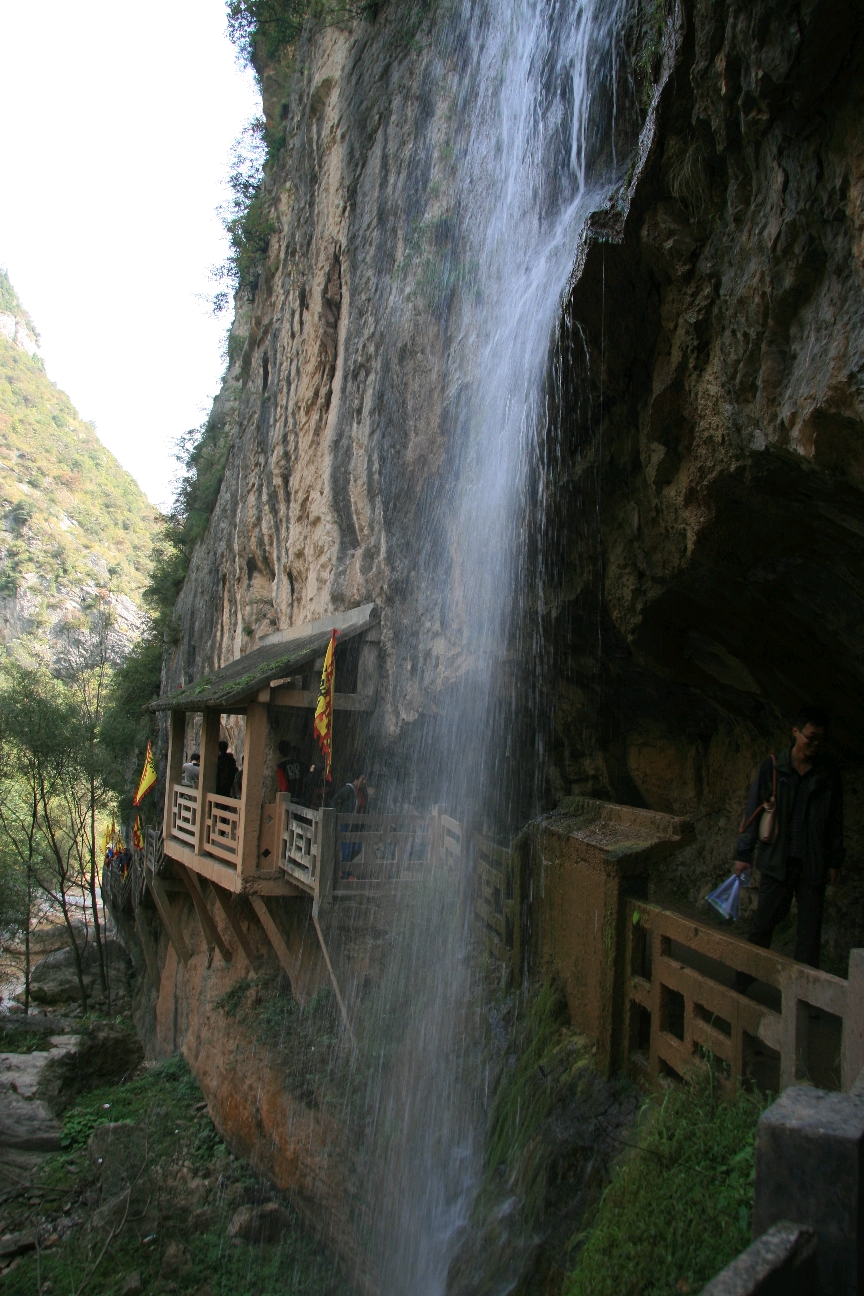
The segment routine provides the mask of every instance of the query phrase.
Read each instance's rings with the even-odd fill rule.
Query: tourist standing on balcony
[[[820,753],[829,723],[825,709],[805,706],[792,723],[792,747],[762,762],[750,793],[737,846],[735,870],[739,875],[755,863],[760,873],[758,904],[749,941],[769,949],[776,925],[788,915],[794,897],[797,905],[797,935],[794,958],[811,966],[819,967],[825,884],[837,880],[844,856],[842,786],[837,767]],[[775,821],[769,834],[767,821],[762,835],[770,840],[760,840],[760,822],[770,811],[776,775]],[[755,978],[739,972],[736,986],[743,994]]]
[[[197,789],[199,784],[200,768],[200,754],[194,751],[187,762],[182,765],[182,783],[186,786],[192,787]]]
[[[237,763],[227,741],[221,739],[218,744],[218,751],[216,777],[216,794],[220,796],[231,797],[237,772]]]
[[[352,782],[348,782],[333,798],[333,807],[336,811],[350,815],[365,814],[367,809],[366,776],[361,774]],[[347,865],[362,852],[362,842],[343,842],[341,847],[342,863]],[[356,827],[348,823],[340,824],[342,831],[351,831]],[[343,872],[342,877],[349,876]]]
[[[278,745],[278,751],[281,758],[276,767],[276,774],[279,791],[283,793],[288,793],[293,801],[297,801],[300,795],[301,787],[301,774],[300,753],[298,748],[285,740],[281,740]]]

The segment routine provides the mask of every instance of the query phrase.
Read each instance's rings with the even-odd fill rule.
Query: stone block
[[[572,796],[537,826],[532,854],[534,909],[535,917],[532,958],[541,975],[562,985],[574,1027],[596,1044],[598,1069],[607,1074],[614,1069],[616,1053],[615,1024],[621,1019],[624,979],[621,927],[625,881],[645,875],[655,863],[685,846],[692,837],[692,825],[680,818],[637,808]]]
[[[245,1205],[237,1210],[229,1223],[227,1233],[230,1238],[239,1238],[251,1243],[277,1243],[285,1233],[292,1228],[292,1220],[289,1212],[276,1202],[267,1202],[259,1206]]]
[[[864,1168],[864,1100],[846,1094],[831,1093],[805,1086],[792,1086],[760,1117],[756,1142],[756,1174],[753,1225],[754,1237],[759,1237],[777,1223],[792,1218],[815,1229],[818,1239],[818,1263],[823,1291],[834,1296],[858,1296],[864,1276],[861,1252],[864,1239],[864,1203],[862,1199],[862,1172]]]
[[[813,1229],[785,1221],[773,1226],[732,1262],[702,1290],[702,1296],[816,1296],[820,1292],[817,1259],[817,1239]]]

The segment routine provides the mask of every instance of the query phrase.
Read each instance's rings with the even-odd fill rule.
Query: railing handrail
[[[242,804],[242,799],[223,795],[215,792],[209,792],[205,794],[208,802],[216,802],[239,810]]]
[[[172,785],[173,790],[178,791],[191,799],[199,799],[200,790],[198,787],[180,782],[177,782]]]
[[[651,1079],[656,1081],[661,1063],[678,1072],[695,1061],[701,1051],[713,1054],[727,1069],[726,1083],[736,1085],[745,1073],[745,1042],[748,1035],[779,1056],[779,1081],[781,1089],[794,1082],[807,1064],[808,1014],[813,1008],[842,1019],[841,1084],[845,1090],[854,1080],[861,1065],[864,1005],[859,1003],[858,984],[803,964],[783,954],[756,947],[743,938],[654,903],[627,898],[624,907],[624,970],[626,990],[622,1036],[630,1058],[637,1013],[647,1014],[648,1048],[642,1055]],[[730,972],[742,973],[781,992],[780,1011],[751,998],[719,978],[713,964]],[[668,1025],[668,995],[679,995],[684,1005],[679,1034]],[[850,957],[850,975],[861,973],[857,961]],[[643,961],[644,974],[633,965]],[[633,944],[641,931],[643,944]],[[691,957],[705,960],[701,968]],[[643,960],[650,951],[650,968]]]
[[[711,947],[727,951],[730,960],[726,965],[737,971],[747,973],[782,992],[790,979],[807,981],[824,988],[825,1003],[812,1005],[835,1011],[830,1005],[838,995],[846,995],[847,980],[820,969],[810,967],[781,952],[769,950],[752,944],[742,936],[716,928],[708,921],[694,918],[651,902],[628,899],[625,905],[626,918],[632,926],[634,915],[652,915],[652,925],[659,923],[663,934],[683,946],[711,958]]]

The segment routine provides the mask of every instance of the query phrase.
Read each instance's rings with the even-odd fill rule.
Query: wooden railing
[[[455,873],[462,862],[462,825],[436,808],[429,815],[420,816],[411,810],[401,814],[350,814],[329,809],[314,810],[288,802],[285,806],[281,836],[280,865],[288,875],[322,900],[386,894],[399,884],[418,877],[431,866]]]
[[[195,846],[199,811],[199,789],[181,784],[173,784],[171,791],[172,799],[171,834],[186,843]]]
[[[463,854],[463,829],[461,824],[436,808],[432,813],[430,847],[432,854],[433,863],[453,873],[457,872],[461,865]]]
[[[101,890],[103,901],[108,904],[116,911],[123,911],[131,907],[134,882],[133,867],[131,863],[124,875],[120,867],[113,863],[103,868]]]
[[[404,814],[356,815],[337,813],[335,823],[334,896],[384,894],[423,868],[427,871],[437,852],[438,843],[436,833],[440,823],[440,816],[421,817],[410,811]]]
[[[503,848],[475,835],[473,839],[476,885],[475,914],[483,941],[489,953],[500,962],[510,967],[517,980],[520,961],[520,920],[521,906],[519,861],[516,852]]]
[[[655,1083],[663,1073],[679,1078],[700,1059],[713,1066],[722,1083],[732,1086],[749,1077],[764,1090],[778,1091],[800,1079],[810,1079],[824,1088],[850,1088],[861,1068],[864,1040],[864,986],[857,951],[853,951],[848,981],[755,946],[742,939],[659,906],[628,900],[625,904],[624,970],[626,987],[622,1036],[631,1073]],[[758,982],[746,996],[735,988],[735,972],[747,974]]]
[[[286,795],[262,807],[257,871],[271,874],[276,862],[280,872],[323,904],[345,896],[381,894],[433,867],[455,876],[461,867],[464,846],[462,825],[436,807],[424,817],[410,810],[400,814],[349,814],[328,808],[314,809],[293,803]],[[200,843],[200,854],[234,866],[240,881],[240,863],[243,857],[244,814],[241,801],[174,783],[171,789],[170,835],[185,848]],[[197,867],[184,852],[180,857],[193,869]],[[199,837],[199,815],[203,815],[203,835]]]
[[[322,811],[301,806],[288,801],[285,806],[279,853],[279,864],[286,873],[311,891],[315,890],[319,875],[319,864],[321,849],[321,831]]]
[[[242,848],[241,803],[239,799],[211,794],[207,794],[205,802],[204,846],[207,853],[235,865],[239,859]]]

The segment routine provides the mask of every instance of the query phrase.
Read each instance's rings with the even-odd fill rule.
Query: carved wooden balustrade
[[[198,790],[178,783],[171,787],[171,810],[165,848],[167,855],[211,880],[237,891],[254,890],[265,893],[282,879],[296,891],[308,894],[323,905],[347,897],[383,895],[432,866],[454,873],[460,868],[463,854],[463,825],[436,807],[424,816],[412,811],[387,814],[346,814],[329,808],[314,809],[292,802],[287,795],[259,807],[256,848],[250,851],[242,799],[207,793],[202,797]]]
[[[171,790],[171,804],[170,835],[194,846],[196,839],[199,809],[199,793],[197,789],[183,784],[174,784]]]
[[[241,811],[242,804],[240,799],[222,796],[215,794],[208,794],[205,799],[204,846],[209,854],[235,865],[239,857],[242,844]]]

